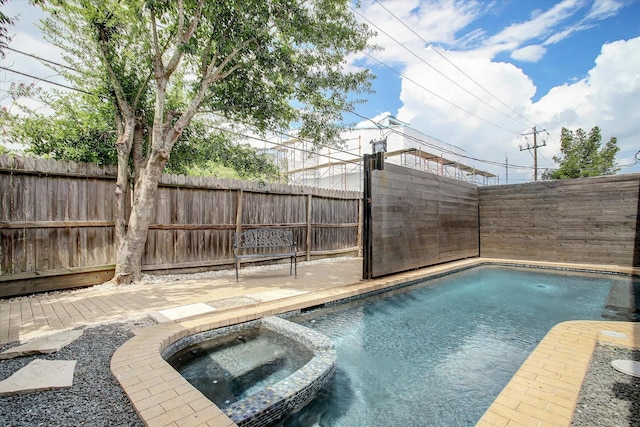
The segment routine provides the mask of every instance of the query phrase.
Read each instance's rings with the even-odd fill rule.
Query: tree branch
[[[176,50],[166,66],[165,73],[168,76],[172,75],[179,64],[184,53],[182,47],[188,43],[188,42],[194,35],[201,18],[203,5],[205,0],[199,0],[196,12],[188,28],[183,35],[184,17],[184,3],[180,0],[178,4],[179,9],[178,13],[179,19],[179,25],[177,34],[180,39],[176,47]]]

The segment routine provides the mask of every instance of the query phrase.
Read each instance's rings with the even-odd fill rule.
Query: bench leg
[[[239,280],[239,272],[238,274],[239,266],[239,260],[237,257],[235,260],[235,264],[236,282],[240,281]]]

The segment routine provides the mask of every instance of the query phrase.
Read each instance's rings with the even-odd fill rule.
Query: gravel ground
[[[571,426],[621,426],[640,426],[640,379],[617,371],[610,366],[612,361],[618,359],[627,359],[640,361],[640,350],[634,350],[604,346],[597,346],[592,358],[591,363],[580,393],[578,402]]]
[[[31,427],[38,426],[48,427],[59,426],[86,426],[99,427],[131,426],[135,427],[144,425],[135,412],[127,397],[110,371],[110,360],[115,350],[132,336],[131,330],[136,328],[153,324],[150,320],[142,319],[124,323],[103,325],[85,328],[83,334],[79,339],[55,353],[4,360],[0,360],[0,380],[4,379],[37,358],[49,360],[77,360],[73,386],[67,389],[18,395],[0,398],[0,426],[7,427],[27,426]],[[0,346],[0,351],[18,345],[14,343]]]

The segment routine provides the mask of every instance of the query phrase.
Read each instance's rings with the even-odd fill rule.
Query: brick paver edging
[[[477,425],[483,427],[520,425],[537,426],[570,426],[573,417],[583,380],[588,369],[594,349],[597,343],[633,348],[640,346],[640,324],[628,322],[588,321],[568,321],[556,325],[539,344],[481,418]]]

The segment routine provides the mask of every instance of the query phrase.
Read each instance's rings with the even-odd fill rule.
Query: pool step
[[[636,321],[640,320],[640,281],[634,280],[628,281],[616,281],[612,286],[605,306],[605,310],[602,317],[609,319],[619,321]]]

